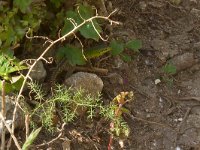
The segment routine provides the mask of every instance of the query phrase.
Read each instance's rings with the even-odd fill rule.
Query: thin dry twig
[[[84,54],[84,46],[81,40],[78,36],[77,37],[75,33],[74,32],[74,37],[78,40],[81,46],[81,48],[82,54],[85,60],[87,61],[87,59],[85,55]]]
[[[29,127],[30,123],[30,116],[31,115],[27,114],[25,116],[25,121],[26,135],[26,140],[28,138],[30,131]]]
[[[163,127],[168,128],[174,131],[174,129],[171,129],[173,128],[167,125],[164,125],[164,124],[152,121],[147,120],[137,117],[136,117],[132,115],[129,116],[134,120],[137,120],[151,124],[153,124]]]
[[[3,118],[6,118],[6,108],[5,93],[5,80],[2,80],[2,103],[1,110],[2,108],[1,112],[3,116]],[[1,143],[1,149],[4,150],[5,148],[5,126],[2,120],[1,122],[2,126],[2,130]]]
[[[99,73],[103,75],[107,75],[108,73],[108,69],[101,68],[95,67],[87,67],[77,66],[74,68],[78,71],[88,72]]]
[[[65,128],[66,123],[63,123],[61,128],[60,131],[59,129],[60,133],[57,137],[53,139],[48,142],[43,143],[38,145],[36,145],[36,147],[40,147],[43,146],[48,145],[59,139],[63,134],[64,126]]]
[[[178,127],[177,128],[176,138],[175,139],[175,143],[177,143],[178,137],[180,135],[180,131],[188,116],[192,109],[192,107],[188,108],[184,116],[182,121]]]
[[[200,97],[190,96],[192,97],[184,97],[176,99],[178,100],[183,100],[181,101],[188,100],[194,100],[200,102]]]
[[[21,148],[17,139],[9,126],[6,122],[1,112],[0,113],[0,118],[1,118],[3,122],[10,134],[15,144],[18,149],[19,150],[21,150]]]

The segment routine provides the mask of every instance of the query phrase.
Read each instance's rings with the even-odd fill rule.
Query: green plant
[[[94,115],[94,109],[101,106],[101,104],[100,97],[94,97],[90,95],[85,93],[82,89],[76,91],[72,91],[72,89],[67,89],[63,86],[58,85],[54,92],[54,95],[50,97],[44,102],[42,102],[44,98],[42,93],[44,93],[40,91],[39,93],[38,91],[38,90],[42,90],[38,86],[38,85],[34,83],[30,83],[29,86],[31,90],[31,92],[36,94],[35,95],[35,99],[36,97],[39,101],[32,113],[32,117],[34,115],[39,117],[41,121],[43,126],[50,131],[53,131],[55,126],[53,125],[55,125],[54,121],[53,121],[56,114],[59,114],[60,119],[64,122],[68,123],[74,120],[79,114],[84,113],[85,110],[87,110],[88,117],[92,118]],[[38,93],[35,93],[37,91]]]
[[[176,68],[176,66],[175,66],[171,63],[170,62],[166,64],[162,67],[162,72],[163,70],[164,74],[162,77],[163,81],[165,82],[170,86],[172,86],[174,81],[173,76],[174,75],[177,73]]]
[[[10,57],[10,56],[4,54],[0,54],[0,75],[1,79],[6,81],[5,86],[5,90],[7,93],[19,90],[23,81],[23,79],[22,75],[19,74],[19,71],[28,68],[26,67],[14,57]],[[0,82],[0,91],[2,88],[2,82]],[[14,73],[15,73],[18,72],[18,74],[14,75],[10,75]]]
[[[107,106],[103,106],[101,99],[100,94],[95,97],[85,93],[83,89],[75,90],[75,91],[70,88],[66,89],[64,86],[58,85],[54,92],[54,95],[50,97],[46,101],[42,102],[43,99],[45,99],[41,91],[40,92],[37,90],[41,90],[38,84],[34,83],[29,83],[29,88],[32,90],[30,91],[36,93],[35,97],[39,101],[35,108],[32,112],[31,117],[35,116],[39,117],[43,127],[52,132],[55,130],[55,117],[59,117],[61,122],[70,123],[74,120],[77,116],[85,114],[88,118],[92,119],[95,115],[95,110],[100,110],[100,113],[101,117],[114,124],[114,126],[111,130],[111,132],[115,134],[116,136],[120,136],[123,135],[128,136],[129,132],[129,129],[127,124],[123,119],[121,114],[124,112],[128,113],[129,111],[126,109],[122,107],[119,108],[119,103],[117,102],[116,104],[116,97],[111,104]],[[127,101],[122,102],[126,104]],[[127,93],[125,93],[125,96],[127,96]],[[41,100],[38,99],[39,96]],[[118,111],[117,115],[116,111]]]
[[[31,0],[15,0],[13,1],[8,1],[4,3],[5,4],[0,6],[0,12],[1,18],[0,16],[0,21],[2,24],[0,26],[0,47],[1,45],[0,53],[6,53],[10,55],[14,55],[13,47],[14,47],[19,44],[19,43],[23,38],[27,29],[31,28],[35,31],[37,31],[40,25],[41,21],[44,16],[45,12],[45,8],[43,10],[44,2],[34,2]]]
[[[106,46],[102,47],[102,46],[86,49],[79,48],[70,44],[66,44],[59,48],[57,52],[57,55],[61,57],[66,57],[69,61],[71,63],[75,65],[83,65],[86,63],[87,59],[95,58],[100,56],[108,52],[110,52],[112,56],[120,55],[124,61],[130,61],[132,57],[123,52],[125,49],[129,49],[134,51],[137,52],[142,46],[142,44],[140,40],[131,40],[125,43],[120,41],[112,40],[109,45],[110,46]],[[66,12],[66,15],[64,27],[63,27],[61,32],[62,34],[63,35],[69,32],[76,26],[82,23],[87,19],[92,17],[95,13],[94,9],[92,9],[92,7],[88,5],[81,5],[81,3],[75,11],[70,10]],[[87,23],[78,30],[82,36],[86,39],[91,39],[98,42],[100,38],[100,35],[102,31],[101,24],[100,26],[99,20],[95,20]]]
[[[172,63],[168,63],[162,67],[163,72],[169,75],[173,75],[176,74],[176,65],[175,67]]]
[[[28,150],[31,145],[37,137],[42,128],[41,127],[37,129],[33,131],[32,131],[26,140],[22,147],[22,150]]]
[[[142,42],[140,40],[134,39],[135,40],[131,40],[125,43],[120,41],[116,41],[116,40],[111,41],[110,45],[111,49],[111,54],[114,56],[118,55],[122,57],[121,58],[125,61],[128,62],[132,60],[131,56],[125,53],[124,50],[126,49],[131,50],[135,52],[139,52],[139,50],[142,46]]]

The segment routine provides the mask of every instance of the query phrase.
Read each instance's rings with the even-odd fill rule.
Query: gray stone
[[[184,53],[184,54],[176,56],[177,57],[174,57],[167,62],[174,64],[172,65],[176,66],[176,69],[177,73],[180,71],[184,70],[190,67],[191,67],[197,63],[197,62],[194,57],[193,53]]]
[[[170,41],[170,45],[173,51],[174,50],[180,51],[183,50],[190,50],[191,46],[191,39],[188,34],[188,33],[183,32],[183,33],[178,35],[170,36],[168,40]]]
[[[45,77],[46,77],[47,73],[42,62],[43,61],[38,61],[38,63],[36,63],[36,64],[33,68],[33,69],[30,74],[30,76],[33,80],[40,81],[42,81],[40,82],[44,81]]]
[[[183,136],[180,136],[178,143],[180,145],[186,145],[191,147],[197,145],[198,142],[199,144],[200,137],[198,131],[198,129],[192,128],[187,129],[189,130],[185,130],[184,134],[181,135]]]
[[[116,57],[114,60],[114,64],[113,67],[114,69],[125,70],[129,68],[128,64],[123,61],[120,57]]]
[[[96,95],[96,94],[101,92],[103,88],[103,82],[96,74],[83,72],[79,72],[72,75],[72,76],[66,79],[65,80],[64,84],[68,87],[71,87],[75,89],[79,89],[81,88],[83,89],[92,95]]]
[[[177,49],[173,48],[173,50],[170,46],[170,43],[166,41],[157,39],[153,39],[155,40],[152,40],[151,45],[156,51],[156,54],[158,58],[164,62],[166,61],[168,57],[172,57],[176,55],[178,53]]]
[[[124,83],[122,76],[117,73],[112,73],[107,76],[109,78],[109,82],[110,80],[111,84],[115,85],[113,84],[117,85],[115,84],[123,85]]]
[[[187,123],[188,124],[191,126],[195,127],[196,128],[200,128],[200,115],[198,114],[192,114],[188,116]]]
[[[192,8],[191,12],[190,13],[195,16],[195,17],[200,18],[200,10],[195,8]]]
[[[148,4],[156,8],[160,8],[164,7],[164,3],[157,1],[151,1],[153,2],[149,2]]]
[[[198,42],[194,44],[194,49],[196,50],[200,50],[200,42]]]
[[[146,9],[147,5],[144,1],[140,1],[139,4],[140,9],[143,11]]]
[[[6,105],[5,103],[6,111],[6,121],[7,125],[9,125],[11,127],[13,115],[13,111],[15,106],[14,101],[10,98],[12,97],[7,96],[5,97],[6,101]],[[24,124],[24,120],[23,122],[24,118],[22,112],[20,109],[18,109],[16,114],[15,127],[16,128],[22,127]],[[0,112],[2,108],[2,98],[0,95]],[[2,125],[0,122],[0,135],[2,131]],[[0,121],[1,123],[1,119],[0,117]],[[7,129],[6,132],[7,133],[8,133]]]
[[[188,93],[192,96],[200,96],[200,91],[199,93],[200,89],[200,71],[196,72],[192,77],[191,75],[191,78],[185,81],[181,82],[181,86],[186,88]]]
[[[197,4],[197,0],[190,0],[191,3]]]

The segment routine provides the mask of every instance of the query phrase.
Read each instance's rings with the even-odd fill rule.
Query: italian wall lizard
[[[52,74],[50,78],[50,81],[51,87],[54,87],[56,83],[57,78],[61,72],[67,71],[67,75],[65,76],[69,77],[76,69],[76,66],[75,65],[71,65],[65,57],[61,59],[54,70],[53,70]],[[85,51],[85,56],[88,60],[94,58],[98,57],[112,50],[111,49],[110,47],[100,46],[99,47],[91,48]]]

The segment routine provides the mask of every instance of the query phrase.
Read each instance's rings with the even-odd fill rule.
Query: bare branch
[[[0,118],[1,118],[3,122],[10,134],[15,144],[18,149],[19,150],[21,150],[21,148],[17,139],[14,135],[14,134],[9,126],[6,122],[1,112],[0,113]]]
[[[61,129],[57,129],[61,132],[60,133],[57,137],[53,139],[48,142],[43,143],[38,145],[36,145],[36,147],[40,147],[43,146],[48,145],[59,139],[63,134],[64,126],[65,128],[66,123],[63,123]]]
[[[95,26],[92,20],[91,21],[92,25],[94,29],[102,41],[107,41],[108,39],[109,38],[105,39],[103,38],[98,31]]]
[[[3,80],[2,83],[2,103],[1,110],[2,108],[1,112],[3,116],[3,118],[6,118],[6,107],[5,92],[5,80]],[[4,150],[5,148],[5,126],[2,120],[1,122],[2,126],[2,130],[1,143],[1,149]]]
[[[46,42],[50,42],[50,43],[54,41],[48,38],[49,37],[41,36],[32,36],[34,37],[28,36],[28,32],[29,33],[31,29],[29,28],[27,32],[26,33],[26,38],[31,39],[41,39],[46,40],[45,44]]]

